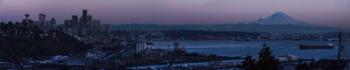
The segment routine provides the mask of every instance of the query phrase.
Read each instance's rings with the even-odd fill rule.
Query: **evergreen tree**
[[[256,65],[255,60],[253,60],[251,56],[247,56],[243,62],[242,63],[242,68],[245,70],[257,70],[257,69]]]
[[[272,53],[269,47],[265,44],[263,44],[263,47],[259,53],[258,61],[256,63],[255,60],[253,60],[251,56],[246,57],[244,61],[242,63],[242,69],[247,70],[281,70],[282,68],[282,67],[276,58],[275,58],[271,55]]]
[[[258,63],[257,61],[258,70],[280,70],[282,69],[280,64],[277,59],[276,59],[270,54],[272,53],[269,47],[268,48],[266,44],[264,44],[263,47],[259,53],[258,61],[259,59]]]
[[[312,70],[312,67],[311,69],[310,64],[306,63],[299,63],[295,66],[295,70]]]

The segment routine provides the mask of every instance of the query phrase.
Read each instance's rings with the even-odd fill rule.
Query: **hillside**
[[[82,52],[88,49],[89,47],[80,42],[74,38],[71,37],[59,31],[52,30],[47,32],[45,32],[41,30],[36,27],[23,27],[22,25],[18,24],[14,24],[10,23],[6,24],[5,23],[1,23],[0,28],[0,56],[1,60],[6,61],[8,60],[13,61],[17,61],[18,59],[25,58],[39,58],[51,56],[56,55],[64,55],[78,53]]]

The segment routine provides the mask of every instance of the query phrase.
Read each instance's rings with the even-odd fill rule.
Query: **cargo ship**
[[[330,44],[326,45],[299,45],[299,49],[333,49],[335,46],[333,44]]]

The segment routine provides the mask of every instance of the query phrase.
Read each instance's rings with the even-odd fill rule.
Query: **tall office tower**
[[[46,18],[45,14],[41,13],[39,15],[39,21],[42,25],[44,22],[45,24]]]
[[[72,26],[73,25],[77,25],[79,22],[78,23],[79,20],[77,15],[73,15],[71,21]]]
[[[88,12],[85,8],[82,12],[83,13],[81,19],[80,18],[81,22],[81,23],[86,24],[87,22],[88,16]]]
[[[50,25],[55,25],[56,23],[56,22],[55,18],[51,18],[50,23]]]
[[[83,16],[88,16],[88,12],[85,8],[83,11]]]
[[[92,23],[93,17],[90,15],[88,15],[86,20],[88,23]]]

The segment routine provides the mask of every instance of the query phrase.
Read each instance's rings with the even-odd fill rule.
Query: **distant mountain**
[[[292,25],[272,25],[250,24],[207,24],[189,25],[173,25],[147,24],[125,24],[121,25],[113,25],[112,28],[113,30],[132,31],[159,31],[178,30],[191,30],[210,31],[236,31],[243,32],[241,31],[248,32],[259,32],[278,33],[322,33],[333,32],[339,30],[336,28],[325,27],[311,26]]]
[[[312,25],[308,23],[298,21],[293,18],[282,12],[277,12],[266,18],[262,18],[256,21],[248,23],[225,24],[191,24],[175,25],[171,25],[151,24],[132,24],[114,25],[111,29],[118,30],[122,30],[141,31],[157,31],[176,30],[190,30],[219,31],[236,31],[255,32],[261,32],[280,33],[316,33],[333,32],[339,30],[336,28]]]
[[[270,24],[277,25],[275,24],[283,25],[287,25],[285,24],[290,25],[309,25],[309,24],[302,22],[300,22],[291,17],[286,14],[282,12],[277,12],[275,13],[270,16],[266,18],[262,18],[252,23],[259,24]]]

